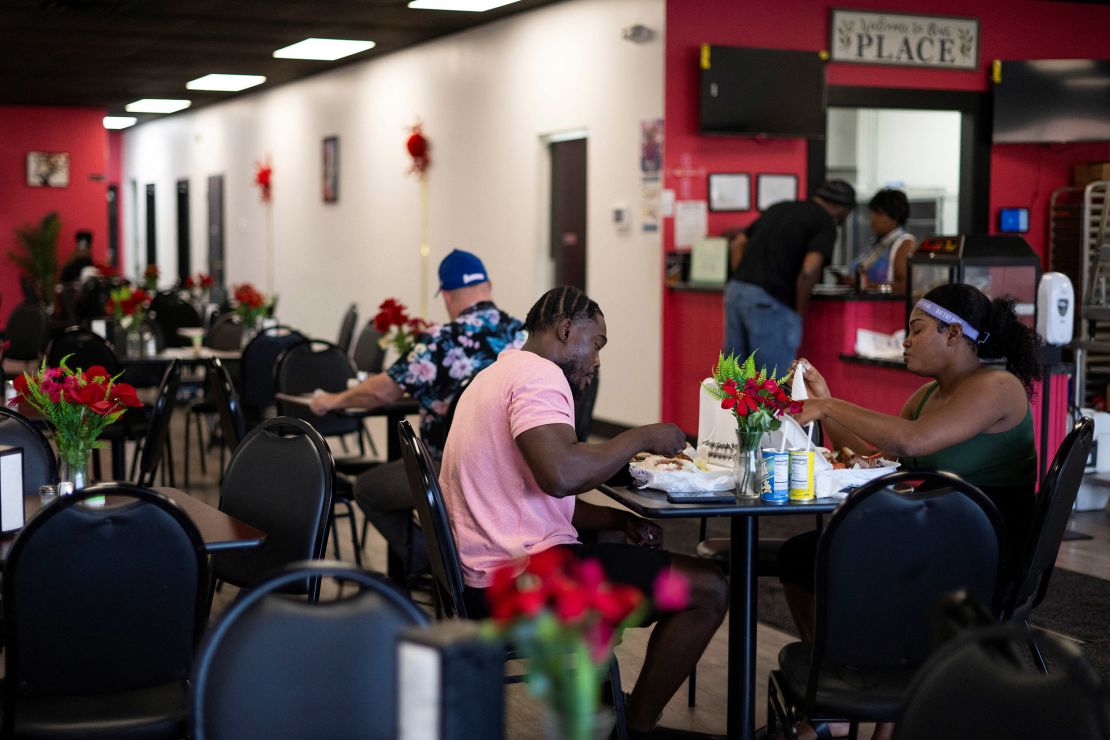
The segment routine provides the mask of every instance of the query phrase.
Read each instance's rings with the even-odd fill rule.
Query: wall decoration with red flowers
[[[262,202],[270,202],[271,198],[271,189],[272,167],[268,160],[265,162],[255,162],[255,169],[254,184],[259,188],[260,196]]]

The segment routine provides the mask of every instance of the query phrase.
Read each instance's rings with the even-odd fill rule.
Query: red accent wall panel
[[[0,266],[0,293],[4,297],[0,309],[0,323],[4,323],[13,306],[22,299],[19,283],[19,270],[6,255],[15,245],[14,228],[28,222],[37,222],[51,211],[58,211],[62,226],[59,242],[59,267],[73,250],[77,230],[92,230],[94,259],[103,259],[106,252],[107,230],[106,184],[103,178],[107,170],[108,138],[102,123],[105,110],[90,108],[0,107]],[[26,183],[26,154],[31,151],[69,152],[69,185],[64,188],[29,187]]]

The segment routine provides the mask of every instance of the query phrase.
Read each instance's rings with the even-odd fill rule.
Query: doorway
[[[551,185],[550,254],[554,264],[554,280],[556,286],[571,285],[585,292],[587,275],[586,204],[586,170],[587,138],[581,137],[553,141],[548,145],[551,165]]]
[[[190,226],[189,193],[189,182],[186,178],[176,182],[177,197],[177,269],[179,282],[183,282],[191,274],[191,249]]]
[[[225,253],[224,200],[224,180],[222,175],[208,176],[207,183],[208,261],[208,273],[213,278],[212,301],[221,302],[226,297],[225,281]]]
[[[145,228],[146,242],[145,246],[146,254],[146,266],[157,265],[156,224],[155,197],[155,185],[149,182],[145,187]]]
[[[107,194],[108,216],[108,247],[107,260],[109,265],[118,268],[120,264],[119,242],[120,234],[119,216],[120,212],[119,203],[119,186],[111,183],[108,187]]]

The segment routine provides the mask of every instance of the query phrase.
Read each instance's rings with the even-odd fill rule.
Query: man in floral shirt
[[[447,414],[463,382],[494,362],[501,350],[521,347],[525,338],[522,322],[497,308],[493,302],[491,284],[483,264],[476,255],[455,249],[439,265],[440,290],[451,322],[431,327],[417,338],[413,349],[383,372],[344,392],[320,394],[313,399],[312,408],[318,414],[348,408],[372,408],[398,401],[406,392],[421,404],[421,437],[434,457],[440,458],[447,434]],[[411,570],[418,573],[427,566],[426,548],[422,536],[417,536],[411,544],[407,542],[411,526],[411,496],[403,462],[397,459],[372,469],[358,476],[354,489],[355,498],[368,519],[382,534],[398,556],[405,557],[405,550],[411,546],[412,555]]]

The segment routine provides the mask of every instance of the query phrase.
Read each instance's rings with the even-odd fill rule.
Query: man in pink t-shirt
[[[599,352],[607,341],[604,318],[598,306],[578,289],[569,286],[547,292],[528,314],[525,326],[530,335],[521,350],[504,350],[494,363],[476,375],[459,400],[445,449],[440,481],[459,552],[466,589],[464,596],[471,617],[487,614],[484,593],[496,568],[556,546],[569,546],[581,557],[598,558],[611,581],[631,584],[650,594],[655,577],[668,568],[683,574],[691,584],[691,602],[685,611],[659,615],[642,670],[625,712],[632,738],[650,737],[664,706],[692,670],[722,620],[727,606],[727,584],[719,569],[707,562],[661,550],[662,532],[657,525],[616,508],[593,505],[574,498],[611,478],[641,449],[672,456],[686,445],[685,437],[674,424],[654,424],[626,431],[601,444],[579,443],[575,433],[573,399],[591,384],[599,364]],[[579,544],[579,529],[623,531],[630,543]],[[676,732],[656,727],[657,732],[673,738]]]

